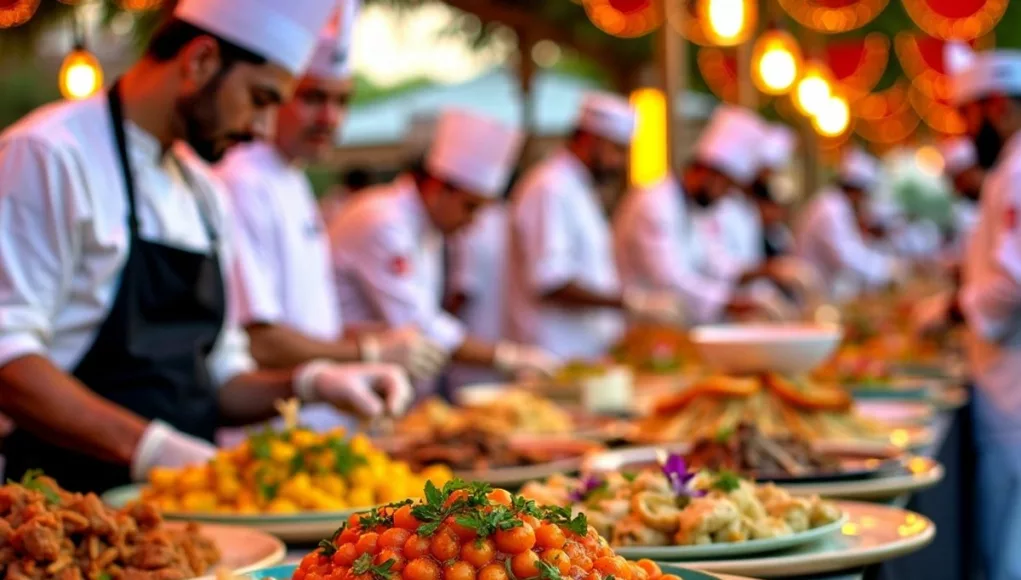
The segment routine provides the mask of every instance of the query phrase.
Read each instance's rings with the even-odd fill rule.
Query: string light
[[[791,90],[796,81],[802,65],[800,48],[792,35],[788,32],[774,29],[766,32],[757,40],[753,49],[753,72],[752,79],[758,89],[766,94],[775,95],[785,94]]]
[[[757,16],[756,3],[745,0],[702,0],[700,19],[707,35],[713,43],[722,46],[731,46],[740,44],[746,40],[754,27]]]
[[[850,108],[847,100],[837,95],[830,95],[819,108],[817,112],[812,119],[813,126],[818,133],[827,137],[835,137],[844,134],[850,125]]]
[[[663,179],[668,172],[667,131],[667,111],[665,94],[660,90],[652,88],[643,88],[633,92],[630,97],[630,101],[636,113],[637,121],[630,152],[630,173],[632,186],[640,187],[652,185]]]
[[[826,106],[832,94],[832,85],[831,74],[826,66],[816,61],[807,64],[803,75],[798,82],[794,92],[795,104],[802,113],[809,116],[816,116]]]
[[[96,57],[83,48],[72,50],[64,60],[59,73],[61,95],[68,99],[84,99],[96,93],[102,85],[103,79],[102,69]]]

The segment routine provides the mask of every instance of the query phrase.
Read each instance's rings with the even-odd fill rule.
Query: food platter
[[[236,574],[242,574],[278,564],[283,561],[286,555],[286,547],[279,539],[260,531],[248,528],[210,524],[202,524],[201,533],[208,537],[217,545],[221,552],[221,559],[217,566],[232,571]],[[201,576],[202,580],[215,578],[213,575]]]
[[[914,512],[881,505],[853,502],[838,502],[839,507],[850,517],[840,530],[815,542],[802,545],[783,552],[746,559],[725,559],[684,562],[683,567],[700,569],[718,573],[748,575],[764,578],[785,578],[804,575],[829,573],[853,569],[889,560],[920,550],[930,543],[935,536],[935,525],[928,519]],[[674,573],[675,567],[669,564],[660,564],[665,572]]]
[[[781,537],[733,543],[717,543],[702,545],[670,546],[623,546],[615,548],[618,554],[632,560],[646,558],[664,562],[673,562],[752,555],[778,551],[814,542],[840,531],[847,519],[846,515],[837,521],[805,531]]]
[[[245,577],[254,580],[286,580],[291,578],[297,565],[291,564],[265,568],[246,574]],[[715,574],[704,571],[688,569],[675,566],[671,568],[671,573],[676,575],[683,580],[751,580],[748,578],[723,574]]]
[[[933,405],[927,402],[919,401],[887,400],[860,400],[855,402],[855,410],[863,416],[894,426],[902,426],[923,425],[927,424],[933,420],[935,413]]]
[[[164,516],[169,520],[182,521],[194,521],[213,527],[217,525],[248,528],[254,531],[268,534],[286,542],[316,542],[323,538],[329,536],[348,519],[350,515],[368,508],[359,508],[340,511],[324,512],[307,512],[295,514],[246,514],[165,512]],[[118,508],[140,499],[143,485],[136,484],[112,489],[104,494],[102,498],[108,505]]]
[[[818,496],[835,499],[876,501],[891,499],[904,494],[918,492],[935,486],[943,479],[945,472],[944,465],[933,459],[912,455],[901,460],[895,469],[884,471],[881,476],[854,480],[807,482],[792,482],[781,484],[784,489],[796,496]]]

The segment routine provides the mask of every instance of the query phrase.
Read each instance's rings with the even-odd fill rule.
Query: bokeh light
[[[83,49],[75,49],[64,60],[59,75],[59,83],[61,94],[68,99],[84,99],[96,93],[102,85],[103,79],[103,74],[101,66],[95,56]]]
[[[703,0],[701,18],[706,34],[713,43],[722,46],[731,46],[739,44],[747,40],[750,31],[754,29],[755,21],[757,15],[756,4],[747,0]]]
[[[778,95],[790,92],[800,72],[801,60],[800,49],[794,37],[785,31],[773,30],[765,33],[757,40],[753,50],[753,73],[752,78],[759,90],[767,94]]]
[[[806,67],[803,75],[797,84],[794,94],[795,104],[802,113],[809,116],[815,116],[828,104],[832,91],[831,75],[828,69],[822,64],[818,62],[810,62]]]
[[[667,111],[665,94],[661,90],[652,88],[642,88],[633,92],[630,97],[630,101],[637,114],[637,123],[631,147],[631,159],[630,172],[632,185],[639,187],[651,185],[663,179],[668,174],[667,125]]]
[[[818,133],[826,137],[835,137],[844,134],[850,125],[850,108],[847,100],[838,95],[830,95],[812,118],[813,126]]]

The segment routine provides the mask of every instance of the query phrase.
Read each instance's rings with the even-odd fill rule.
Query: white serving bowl
[[[705,364],[718,371],[735,374],[749,374],[772,371],[784,374],[796,374],[808,372],[817,367],[833,354],[843,336],[841,327],[833,325],[785,324],[712,325],[697,327],[691,333],[691,339]]]

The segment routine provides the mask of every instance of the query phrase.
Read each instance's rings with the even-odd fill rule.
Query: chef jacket
[[[443,237],[431,223],[413,179],[402,175],[393,183],[370,189],[348,204],[328,226],[340,308],[347,324],[382,323],[391,328],[415,326],[425,335],[452,353],[465,339],[465,328],[456,318],[442,310],[443,282]]]
[[[450,265],[448,286],[452,293],[465,295],[468,299],[458,316],[471,336],[494,344],[504,339],[506,258],[507,246],[507,206],[498,202],[489,205],[480,210],[470,226],[453,237],[450,244]],[[455,386],[494,381],[502,378],[500,374],[488,369],[476,367],[456,366],[451,372],[451,379]]]
[[[0,135],[0,366],[30,354],[45,356],[61,369],[70,372],[92,344],[115,299],[122,269],[129,253],[128,203],[117,155],[111,143],[112,128],[105,93],[82,101],[58,103],[36,111]],[[227,203],[220,185],[204,163],[183,144],[175,145],[174,152],[194,180],[202,180],[202,187],[188,188],[170,157],[162,155],[160,142],[132,122],[124,123],[137,191],[137,208],[141,238],[195,252],[209,252],[211,242],[195,197],[201,195],[214,231],[227,231]],[[213,383],[220,385],[256,367],[248,351],[247,334],[238,326],[236,314],[229,310],[226,323],[206,361]],[[225,271],[234,260],[230,234],[217,236],[217,251]]]
[[[573,154],[564,150],[547,159],[524,176],[513,196],[510,220],[511,233],[510,272],[507,285],[508,333],[514,340],[540,347],[564,359],[592,359],[604,356],[623,331],[623,319],[616,309],[577,309],[544,303],[542,296],[572,283],[593,292],[614,295],[621,291],[614,261],[611,230],[587,169]]]
[[[1011,425],[998,425],[1001,431],[1010,430],[1021,436],[1021,384],[1017,381],[1021,373],[1021,225],[1018,213],[1021,209],[1021,134],[1015,134],[1008,142],[1001,154],[1001,161],[987,177],[981,197],[979,222],[968,242],[967,258],[963,266],[963,283],[960,300],[969,328],[969,361],[982,392],[1002,414],[1012,417]]]
[[[960,199],[953,204],[952,211],[952,237],[948,249],[949,258],[956,262],[961,262],[965,256],[967,241],[978,222],[980,210],[980,203],[970,200]]]
[[[286,161],[274,146],[266,143],[252,143],[233,150],[216,170],[230,192],[239,257],[232,271],[237,281],[232,286],[232,298],[236,303],[239,319],[244,324],[262,323],[286,325],[310,337],[325,341],[336,340],[342,333],[335,283],[331,269],[328,238],[308,179],[302,170]]]
[[[892,245],[897,254],[912,259],[919,259],[932,258],[938,254],[942,241],[942,237],[939,227],[932,221],[924,218],[906,223],[893,233]]]
[[[841,191],[827,188],[822,191],[811,201],[798,221],[795,233],[796,250],[798,255],[812,265],[831,286],[831,297],[836,297],[840,286],[852,282],[858,285],[878,286],[889,282],[894,274],[894,262],[892,258],[872,247],[864,240],[851,203]]]
[[[763,237],[763,227],[761,217],[756,203],[740,192],[735,192],[726,196],[714,205],[713,209],[720,221],[723,243],[721,248],[729,260],[736,263],[740,273],[760,266],[764,260],[762,243]]]
[[[647,291],[668,291],[676,293],[684,301],[686,314],[690,323],[699,324],[715,321],[719,318],[732,293],[732,286],[729,282],[712,278],[701,273],[696,261],[705,256],[697,250],[692,224],[684,194],[675,178],[669,178],[649,188],[637,189],[628,194],[618,211],[614,221],[615,254],[622,283],[625,288],[634,288]]]

